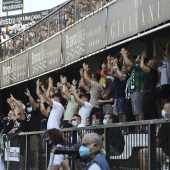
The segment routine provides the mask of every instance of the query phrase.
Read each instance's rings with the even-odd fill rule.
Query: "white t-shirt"
[[[81,124],[85,126],[85,122],[86,118],[90,116],[91,111],[93,107],[92,106],[89,102],[85,102],[85,105],[80,108],[79,111],[78,115],[82,116],[81,117]]]
[[[55,101],[53,101],[52,109],[49,116],[47,124],[47,130],[50,129],[54,128],[59,129],[60,129],[59,125],[61,120],[62,115],[64,112],[64,107],[61,105],[62,104]]]
[[[54,154],[52,151],[50,154],[50,158],[48,168],[48,170],[52,170],[54,168],[51,168],[55,165],[56,165],[60,166],[62,160],[65,160],[65,155],[61,154]],[[58,145],[60,144],[56,145],[56,147],[62,147],[62,145]],[[62,170],[61,166],[60,168],[60,170]]]
[[[163,63],[161,67],[161,82],[160,80],[161,84],[161,85],[170,84],[170,59],[166,57],[164,57]]]

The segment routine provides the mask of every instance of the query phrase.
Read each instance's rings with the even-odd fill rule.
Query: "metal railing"
[[[56,152],[61,154],[68,152],[68,147],[69,148],[73,148],[75,144],[81,142],[84,135],[90,132],[94,132],[99,134],[103,139],[103,145],[106,151],[106,158],[109,164],[110,169],[114,170],[121,169],[147,169],[152,170],[158,168],[162,168],[165,166],[165,162],[169,168],[169,161],[170,145],[169,147],[170,137],[170,122],[163,119],[158,120],[136,122],[118,123],[110,125],[80,128],[71,128],[61,129],[64,135],[67,139],[63,146],[67,151],[59,150]],[[45,138],[43,137],[44,131],[39,132],[19,133],[20,145],[22,143],[21,140],[25,140],[25,152],[24,159],[25,169],[32,168],[36,163],[38,169],[44,170],[47,169],[51,148],[44,142]],[[75,168],[74,163],[74,156],[72,153],[66,155],[65,159],[68,159],[69,164],[72,170],[76,169]],[[36,137],[38,140],[38,145],[36,151],[37,155],[35,156],[33,151],[32,142],[36,142]],[[158,136],[163,145],[158,150],[158,146],[156,144],[156,137]],[[7,161],[8,163],[7,165],[5,161],[5,167],[11,167],[12,163]],[[161,127],[166,126],[166,130],[162,131]],[[7,135],[9,141],[14,140],[8,135]],[[31,162],[30,161],[32,157],[35,161]],[[147,153],[143,151],[148,149]],[[160,134],[161,130],[162,135],[161,137]],[[13,164],[13,170],[15,170],[14,166]],[[4,138],[5,143],[6,138]]]
[[[88,0],[84,1],[76,0],[71,0],[67,2],[50,14],[36,23],[32,26],[12,37],[11,38],[10,31],[7,35],[8,29],[8,25],[6,28],[7,32],[3,31],[2,30],[0,49],[1,52],[0,57],[0,61],[2,61],[16,55],[45,40],[66,28],[70,26],[74,23],[85,17],[91,13],[101,8],[108,3],[112,1],[113,0]]]

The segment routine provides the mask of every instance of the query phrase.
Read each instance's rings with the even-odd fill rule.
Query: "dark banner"
[[[106,35],[105,31],[106,19],[107,17],[106,13],[106,9],[102,11],[101,11],[98,13],[85,20],[84,20],[76,25],[65,32],[62,33],[62,47],[63,55],[65,59],[65,64],[70,63],[70,62],[75,60],[90,53],[94,52],[106,46],[105,35]]]
[[[49,71],[56,68],[60,66],[61,48],[61,36],[60,34],[56,36],[41,44],[35,47],[28,51],[29,61],[29,77],[33,77],[39,74],[41,74],[45,72]]]
[[[4,26],[9,25],[7,26],[11,25],[11,26],[15,24],[19,21],[23,23],[21,24],[27,24],[32,18],[34,21],[38,21],[40,20],[46,16],[48,15],[48,10],[42,10],[44,11],[39,11],[28,13],[21,14],[17,15],[13,15],[9,16],[0,17],[0,25]]]
[[[138,10],[136,6],[136,1],[134,0],[120,0],[108,7],[108,11],[107,30],[107,38],[108,44],[111,44],[117,41],[124,39],[133,35],[137,33],[138,31],[138,20],[137,22],[138,16]],[[121,9],[123,10],[120,10]]]
[[[139,3],[138,4],[138,25],[139,29],[138,30],[139,32],[144,31],[155,26],[164,22],[170,19],[170,11],[169,13],[170,5],[170,1],[168,0],[150,0],[148,1],[142,1]]]
[[[27,65],[28,61],[28,54],[27,52],[18,56],[5,61],[2,63],[1,64],[1,87],[2,87],[19,82],[24,80],[28,78],[28,69]]]
[[[23,8],[23,0],[2,0],[2,11],[5,12],[17,10],[22,10]]]

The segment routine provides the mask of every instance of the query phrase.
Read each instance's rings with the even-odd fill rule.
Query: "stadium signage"
[[[11,84],[16,83],[20,81],[22,81],[28,78],[28,71],[27,64],[28,58],[27,53],[24,53],[14,58],[12,58],[4,62],[3,63],[1,69],[1,87],[3,87]]]
[[[106,46],[106,36],[105,32],[106,20],[106,9],[104,9],[104,10],[79,23],[78,24],[62,33],[62,43],[63,55],[65,60],[65,64],[66,64],[92,52],[94,52]]]
[[[35,21],[38,21],[48,15],[48,10],[42,10],[44,11],[39,11],[28,13],[18,15],[14,15],[2,17],[0,19],[0,25],[13,25],[20,21],[21,22],[23,23],[21,24],[26,24],[31,21],[29,20],[32,19]]]
[[[108,43],[108,44],[112,44],[113,43],[121,40],[134,35],[143,31],[144,31],[164,22],[165,21],[169,20],[169,12],[170,4],[168,0],[162,0],[164,1],[156,0],[143,1],[141,0],[131,0],[127,1],[125,0],[121,0],[108,7],[107,33]],[[125,7],[123,8],[123,12],[120,12],[120,7]]]
[[[108,45],[115,43],[129,37],[132,37],[156,26],[169,20],[170,16],[169,10],[170,8],[170,0],[151,0],[147,1],[139,0],[119,0],[112,5],[107,7],[109,9],[103,9],[86,19],[81,21],[56,35],[52,38],[45,41],[27,50],[28,52],[24,53],[20,55],[0,63],[1,87],[5,87],[6,86],[17,82],[22,81],[28,78],[33,78],[43,73],[45,74],[48,72],[58,68],[63,64],[67,64],[77,60],[86,55],[94,53]],[[122,6],[126,7],[123,11],[119,12]],[[63,60],[61,63],[61,55]]]
[[[23,8],[23,0],[2,0],[2,10],[3,12],[7,12],[17,10],[22,10]]]
[[[50,39],[43,43],[28,51],[29,61],[29,73],[30,77],[32,77],[38,75],[56,68],[57,66],[58,68],[60,64],[61,48],[61,36],[60,34],[55,37]]]

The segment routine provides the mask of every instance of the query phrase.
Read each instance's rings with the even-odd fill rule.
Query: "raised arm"
[[[52,81],[51,77],[49,77],[48,82],[48,88],[46,94],[46,99],[47,103],[50,103],[48,104],[53,105],[53,102],[51,98],[50,97],[50,92],[53,86],[53,79]]]
[[[13,97],[14,96],[10,94],[11,98],[15,103],[15,104],[18,109],[17,111],[17,109],[15,110],[16,109],[13,110],[16,116],[17,116],[19,112],[21,115],[21,119],[24,120],[25,118],[25,106],[20,102],[22,101],[17,100]]]
[[[124,62],[125,62],[127,66],[132,67],[133,65],[133,64],[128,57],[128,51],[124,48],[122,48],[120,52],[124,60]]]
[[[62,83],[61,93],[63,97],[67,100],[69,100],[71,97],[66,84],[67,82],[67,78],[62,76],[61,78],[60,76],[61,85]]]
[[[119,80],[120,78],[121,80],[126,78],[126,74],[122,71],[120,70],[116,62],[113,66],[113,69],[118,76]]]
[[[110,71],[111,67],[111,59],[110,54],[107,58],[107,67]]]
[[[27,88],[25,93],[27,97],[28,97],[31,104],[33,110],[35,111],[37,108],[36,104],[33,98],[30,93],[30,90]]]
[[[146,66],[144,62],[144,61],[147,56],[147,54],[144,50],[141,54],[141,59],[140,66],[143,71],[147,73],[151,72],[150,71],[150,67]]]
[[[43,95],[41,95],[40,98],[40,107],[41,105],[40,109],[42,114],[47,117],[49,116],[49,111],[46,110],[44,105],[45,99]]]
[[[39,99],[42,94],[40,90],[41,82],[40,83],[39,78],[36,82],[36,93]]]
[[[81,87],[88,92],[89,92],[89,88],[86,84],[84,80],[84,75],[83,68],[81,68],[79,72],[81,77],[80,81],[80,85],[79,83],[80,87]]]
[[[71,88],[71,90],[74,96],[75,100],[78,104],[82,106],[85,105],[85,101],[84,101],[81,99],[79,97],[76,91],[76,87],[72,85]]]
[[[91,79],[89,77],[88,72],[89,68],[87,64],[83,63],[84,75],[84,80],[88,83],[86,84],[91,85]]]
[[[106,64],[104,63],[100,66],[102,67],[101,72],[101,76],[105,78],[108,76],[105,74]]]

